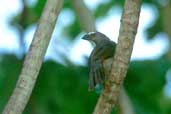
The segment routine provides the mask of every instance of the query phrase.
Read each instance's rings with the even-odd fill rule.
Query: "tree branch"
[[[124,88],[122,87],[121,91],[120,89],[119,103],[119,110],[118,108],[119,112],[118,114],[135,114],[135,112],[133,108],[131,100],[127,94]]]
[[[140,8],[141,4],[141,0],[126,0],[125,3],[123,12],[121,20],[120,31],[118,39],[118,43],[116,47],[116,50],[113,63],[111,72],[106,82],[105,88],[100,97],[96,106],[93,114],[110,114],[112,110],[112,107],[117,104],[118,96],[119,96],[121,87],[124,79],[126,75],[130,60],[134,42],[136,33],[137,33],[137,29],[139,21]]]
[[[30,97],[31,93],[33,89],[39,72],[43,59],[49,43],[57,18],[58,15],[63,3],[63,0],[47,0],[47,2],[43,11],[42,15],[40,19],[39,24],[35,33],[34,36],[33,40],[28,53],[26,56],[20,75],[15,88],[8,102],[3,111],[3,114],[21,114],[23,111]]]
[[[89,32],[96,31],[95,22],[93,16],[92,16],[90,11],[86,6],[83,0],[73,0],[72,3],[73,6],[76,13],[78,17],[81,28],[86,32]]]

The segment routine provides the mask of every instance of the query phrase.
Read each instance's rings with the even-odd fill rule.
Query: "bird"
[[[93,91],[96,87],[98,85],[104,85],[105,81],[111,70],[112,62],[115,51],[116,44],[115,42],[110,40],[106,35],[100,32],[96,31],[97,32],[90,32],[86,34],[81,38],[90,42],[96,43],[95,44],[95,46],[90,55],[88,60],[89,76],[89,91]]]

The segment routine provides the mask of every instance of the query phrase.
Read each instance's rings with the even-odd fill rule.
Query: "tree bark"
[[[29,50],[24,61],[23,67],[20,74],[15,88],[8,102],[3,111],[3,114],[21,114],[23,111],[30,97],[32,91],[34,87],[39,71],[41,67],[42,62],[48,46],[53,30],[56,22],[61,6],[62,8],[63,0],[47,0],[46,4],[41,17],[39,21],[39,24],[34,35],[34,37]]]
[[[130,60],[134,42],[137,31],[139,21],[139,17],[141,4],[141,0],[125,0],[125,3],[123,13],[121,18],[120,33],[119,31],[118,43],[116,47],[116,49],[111,72],[106,82],[105,88],[101,95],[98,101],[93,114],[110,114],[112,110],[113,106],[115,106],[117,105],[118,97],[120,94],[120,90],[124,79],[126,75]]]
[[[117,109],[118,114],[135,114],[135,113],[131,100],[128,95],[124,87],[122,87],[120,91],[119,97],[118,100],[118,105],[117,103],[116,107],[118,110]],[[113,58],[108,58],[110,59],[105,60],[103,64],[103,66],[105,69],[104,68],[105,72],[105,76],[109,76],[110,74],[110,73],[112,66]]]

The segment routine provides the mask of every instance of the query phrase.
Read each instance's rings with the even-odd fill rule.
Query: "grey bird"
[[[111,61],[113,58],[115,51],[116,43],[112,41],[105,35],[99,32],[91,32],[84,35],[82,39],[90,41],[95,43],[95,46],[93,50],[90,55],[88,63],[89,71],[89,90],[91,91],[95,89],[96,85],[100,85],[105,83],[106,78],[110,71],[112,62]]]

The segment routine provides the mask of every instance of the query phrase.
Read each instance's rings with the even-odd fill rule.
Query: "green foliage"
[[[14,17],[13,18],[11,21],[11,25],[12,25],[18,28],[18,26],[22,26],[20,27],[24,29],[24,30],[26,29],[31,25],[37,23],[39,18],[40,18],[41,14],[42,11],[45,4],[46,0],[38,0],[36,4],[37,5],[31,6],[29,6],[26,4],[23,5],[23,9],[20,14],[19,14]]]
[[[97,95],[93,93],[88,93],[87,88],[87,72],[86,68],[82,67],[76,67],[74,66],[70,67],[66,67],[62,65],[56,63],[52,61],[49,61],[45,62],[40,73],[35,90],[33,92],[33,97],[32,95],[30,106],[33,104],[38,104],[35,106],[38,106],[38,110],[35,110],[35,113],[48,114],[54,114],[58,112],[60,114],[72,114],[81,113],[85,114],[90,113],[93,109]]]
[[[148,27],[147,31],[146,29],[147,33],[147,38],[150,40],[154,39],[156,37],[154,36],[161,32],[164,32],[162,25],[162,19],[161,18],[163,17],[159,16],[152,26]]]
[[[124,3],[124,0],[119,0],[121,1],[115,0],[109,0],[108,2],[101,4],[99,4],[97,8],[96,8],[94,12],[95,14],[96,19],[97,18],[106,16],[107,12],[112,8],[117,6],[122,7]]]
[[[87,67],[77,66],[65,66],[57,63],[53,61],[45,61],[42,67],[35,87],[29,102],[25,110],[24,114],[75,114],[79,113],[82,114],[89,114],[92,112],[97,100],[98,96],[95,92],[88,92],[88,72]],[[170,63],[166,59],[162,58],[157,60],[139,61],[133,61],[130,66],[124,85],[130,97],[137,114],[171,114],[170,106],[171,102],[168,98],[163,95],[163,89],[165,85],[165,74],[169,67]],[[5,55],[0,57],[1,58],[0,65],[0,91],[1,89],[0,96],[0,112],[1,112],[15,85],[17,77],[20,72],[21,66],[22,61],[17,59],[14,55]]]
[[[3,106],[7,101],[9,97],[12,93],[12,91],[14,87],[17,80],[17,75],[19,74],[21,66],[21,61],[20,61],[13,55],[3,55],[5,56],[0,56],[0,112],[2,111],[3,107]]]
[[[78,22],[78,19],[76,19],[73,24],[69,25],[63,28],[66,30],[65,32],[71,40],[74,40],[76,37],[81,31],[80,26]]]
[[[55,113],[62,114],[74,114],[79,113],[84,114],[91,113],[96,103],[97,98],[97,94],[93,92],[92,93],[88,92],[88,84],[87,80],[88,80],[87,76],[88,74],[87,67],[75,66],[68,67],[64,66],[52,61],[46,61],[43,65],[38,78],[35,88],[31,97],[24,114],[57,114]],[[14,87],[18,75],[20,70],[22,61],[19,61],[15,56],[11,55],[5,55],[1,57],[0,69],[1,67],[0,76],[0,82],[2,82],[0,88],[1,92],[0,93],[0,112],[1,112]]]
[[[24,30],[28,28],[31,25],[37,23],[42,11],[45,4],[46,0],[38,0],[36,4],[33,6],[29,6],[26,4],[22,11],[12,19],[11,24],[16,27],[21,26]],[[161,3],[160,5],[159,1],[151,0],[144,0],[143,3],[147,4],[152,5],[156,8],[159,13],[159,15],[153,25],[147,28],[147,38],[149,39],[153,39],[157,33],[164,32],[162,25],[161,18],[162,20],[161,9]],[[104,19],[109,10],[116,6],[123,7],[124,3],[124,0],[119,0],[121,1],[115,0],[110,0],[108,1],[97,5],[97,7],[92,13],[95,17],[97,19],[103,17]],[[75,18],[75,19],[72,24],[63,27],[63,30],[66,32],[63,34],[67,34],[67,38],[69,38],[72,40],[74,40],[81,30],[78,20],[78,18]],[[72,0],[65,0],[64,3],[63,9],[70,9],[73,13],[74,11],[74,10],[72,6]],[[74,12],[74,17],[77,17],[77,16]]]
[[[165,81],[165,77],[166,73],[170,66],[170,63],[165,59],[161,59],[157,60],[140,61],[136,61],[132,62],[128,71],[128,73],[124,84],[135,107],[137,114],[170,114],[171,112],[169,113],[163,113],[163,109],[161,106],[161,101],[163,102],[161,99],[165,97],[163,93],[163,90],[166,83]],[[170,101],[165,101],[165,103],[170,103]],[[165,107],[169,106],[165,104],[165,106],[163,105]]]

